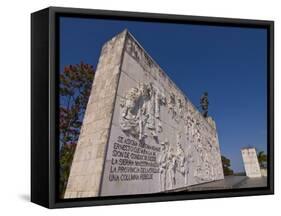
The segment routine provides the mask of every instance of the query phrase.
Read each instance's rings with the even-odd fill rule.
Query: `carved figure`
[[[177,171],[183,175],[185,180],[185,184],[187,184],[188,179],[189,167],[189,162],[180,142],[181,136],[181,135],[179,132],[177,135],[176,153],[176,159],[177,167]]]
[[[175,113],[177,114],[175,114],[176,116],[175,120],[178,122],[183,118],[183,104],[182,100],[178,98],[177,101],[176,105],[176,109]]]
[[[162,132],[162,125],[160,119],[160,106],[162,105],[166,105],[166,98],[163,92],[158,89],[156,90],[155,107],[155,116],[158,121],[157,127],[157,131],[158,133]]]
[[[164,142],[161,142],[161,152],[160,152],[158,161],[159,165],[159,169],[160,175],[159,174],[160,180],[160,186],[161,190],[165,191],[166,189],[166,181],[167,173],[168,159],[169,143],[166,139]]]
[[[120,122],[120,126],[122,130],[126,133],[139,138],[137,139],[142,140],[149,135],[145,133],[146,128],[154,138],[157,138],[157,133],[160,133],[162,130],[162,126],[160,120],[160,106],[166,104],[166,100],[164,95],[159,91],[153,87],[152,83],[146,84],[140,83],[138,88],[136,87],[130,89],[123,99],[120,104],[121,109]],[[158,120],[158,124],[156,126],[156,120]]]
[[[168,155],[167,168],[167,185],[168,189],[173,189],[176,183],[175,175],[176,173],[176,157],[173,152],[173,148],[172,150],[171,145],[169,145]]]
[[[208,115],[208,107],[209,105],[208,94],[207,92],[203,92],[205,93],[201,96],[200,101],[201,108],[203,112],[203,116],[206,118]]]
[[[130,131],[130,132],[133,136],[137,136],[139,132],[139,124],[140,112],[139,114],[140,101],[141,93],[138,88],[133,88],[129,90],[129,92],[125,95],[125,99],[121,100],[120,107],[121,105],[121,111],[120,126],[122,130],[126,132]]]
[[[175,95],[172,93],[169,98],[168,103],[168,113],[171,113],[172,115],[172,119],[174,119],[176,115],[175,105],[176,105]]]

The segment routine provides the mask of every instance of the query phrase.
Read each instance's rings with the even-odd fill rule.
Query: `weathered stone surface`
[[[262,176],[257,156],[256,149],[254,148],[244,148],[242,149],[241,150],[242,156],[244,164],[245,172],[246,170],[246,175],[251,178],[260,177]]]
[[[121,61],[125,43],[127,32],[124,31],[106,43],[105,44],[102,49],[94,80],[90,97],[88,103],[75,153],[66,190],[64,197],[69,198],[90,197],[99,196],[102,173],[103,173],[104,159],[106,156],[106,147],[109,135],[110,124],[112,117],[117,86],[121,70]]]
[[[263,177],[267,177],[267,170],[268,169],[264,168],[259,169],[261,170],[261,174]]]
[[[69,183],[65,197],[69,198],[73,197],[103,196],[154,193],[171,190],[224,178],[223,173],[218,138],[215,123],[211,117],[205,118],[200,113],[188,99],[169,78],[164,72],[129,33],[124,32],[104,46],[100,59],[97,74],[95,78],[76,152],[71,170]],[[105,85],[100,82],[107,82],[112,80]],[[84,166],[84,171],[79,170]]]

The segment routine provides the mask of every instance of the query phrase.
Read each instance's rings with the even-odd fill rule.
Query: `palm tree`
[[[265,151],[260,151],[257,156],[260,167],[261,168],[266,168],[267,162],[267,155],[263,152]]]

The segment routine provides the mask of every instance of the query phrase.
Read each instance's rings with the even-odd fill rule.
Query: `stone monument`
[[[148,54],[126,29],[103,45],[84,119],[73,161],[64,198],[71,198],[105,196],[156,193],[166,191],[171,191],[193,185],[223,179],[223,172],[218,138],[215,123],[210,116],[204,118],[191,102]]]
[[[257,156],[256,150],[257,149],[249,147],[251,148],[245,148],[241,149],[242,156],[244,164],[245,171],[247,176],[251,178],[262,177],[261,172]]]

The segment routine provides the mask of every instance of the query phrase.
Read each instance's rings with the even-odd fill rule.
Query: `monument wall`
[[[251,178],[260,177],[262,176],[261,171],[258,160],[257,155],[255,148],[244,148],[242,149],[241,150],[242,156],[244,164],[245,171],[247,176]]]
[[[108,141],[113,112],[120,73],[121,62],[126,34],[128,34],[124,31],[104,44],[101,53],[97,67],[93,84],[84,117],[83,122],[74,156],[72,163],[69,177],[64,197],[65,198],[92,197],[99,196],[100,193],[101,177],[103,173],[104,163],[104,159],[106,155],[106,148]]]
[[[82,128],[74,158],[66,191],[64,198],[120,195],[154,193],[171,190],[224,178],[218,139],[215,123],[210,117],[204,118],[189,100],[157,64],[146,52],[130,33],[124,31],[105,44],[102,50]]]

